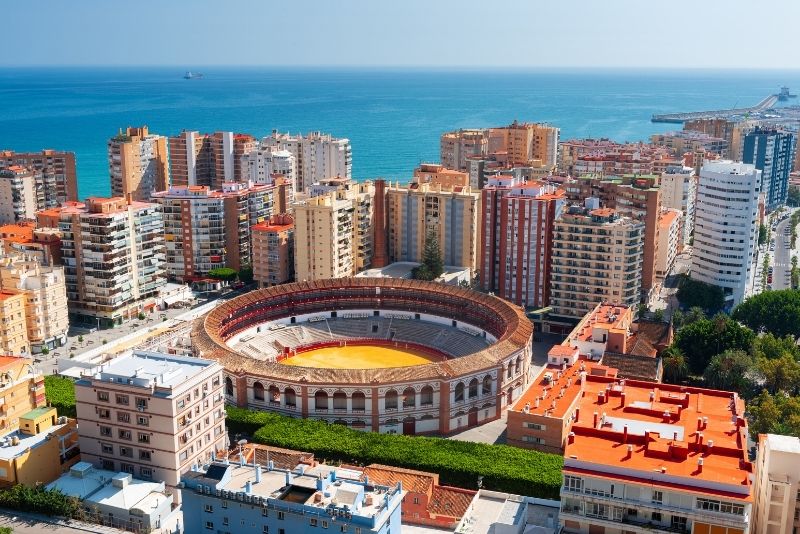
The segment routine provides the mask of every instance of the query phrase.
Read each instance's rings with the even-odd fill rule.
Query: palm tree
[[[670,346],[663,352],[662,357],[663,373],[664,381],[670,383],[679,383],[687,377],[689,372],[687,359],[680,349],[674,346]]]

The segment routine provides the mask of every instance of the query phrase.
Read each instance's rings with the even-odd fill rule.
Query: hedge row
[[[9,509],[60,517],[75,518],[80,515],[80,503],[76,498],[70,497],[57,490],[48,490],[41,486],[33,488],[19,484],[9,489],[0,491],[0,507]]]
[[[438,473],[443,484],[475,490],[479,475],[483,477],[483,488],[543,498],[558,498],[563,464],[562,456],[503,445],[494,445],[427,437],[420,437],[357,431],[343,426],[310,419],[296,419],[267,412],[256,412],[228,406],[227,426],[230,432],[250,434],[255,442],[313,453],[319,458],[359,464],[378,463]]]
[[[59,416],[65,416],[75,418],[76,416],[74,381],[69,378],[54,376],[45,376],[46,400],[50,406],[56,407]]]

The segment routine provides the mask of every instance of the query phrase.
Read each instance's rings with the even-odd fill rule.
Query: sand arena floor
[[[282,364],[295,366],[306,367],[336,369],[365,369],[399,367],[405,367],[426,364],[441,360],[412,349],[363,345],[352,345],[354,346],[331,347],[321,348],[302,353],[283,360]]]

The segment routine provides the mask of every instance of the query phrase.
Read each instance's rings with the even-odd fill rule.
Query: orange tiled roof
[[[369,478],[370,482],[387,486],[395,486],[398,482],[402,482],[403,489],[416,493],[427,494],[431,491],[438,481],[438,475],[431,473],[377,464],[371,464],[363,469],[363,475]]]
[[[662,212],[659,219],[659,224],[660,228],[665,229],[670,227],[678,217],[679,212],[672,210],[667,210]]]
[[[433,490],[427,509],[429,513],[439,516],[450,516],[459,519],[466,513],[477,491],[443,486],[436,486]]]

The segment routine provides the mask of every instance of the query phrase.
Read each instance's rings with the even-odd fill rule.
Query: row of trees
[[[752,297],[735,308],[730,316],[720,312],[708,318],[701,307],[694,307],[685,313],[678,310],[673,316],[673,324],[677,331],[674,342],[663,354],[664,382],[698,384],[717,389],[736,391],[748,401],[752,433],[773,432],[800,435],[800,349],[795,341],[800,332],[800,290],[768,291]]]
[[[253,271],[251,265],[247,265],[242,267],[239,271],[228,267],[215,268],[210,270],[208,274],[210,278],[230,283],[236,281],[237,279],[242,282],[247,284],[253,281]]]

